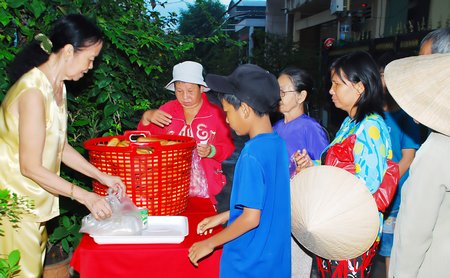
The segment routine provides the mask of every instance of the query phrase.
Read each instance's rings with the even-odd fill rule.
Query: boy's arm
[[[259,225],[260,217],[260,210],[248,208],[244,208],[242,214],[234,221],[230,225],[220,232],[213,236],[207,239],[193,244],[189,251],[189,258],[194,265],[198,267],[198,261],[212,252],[215,248],[228,242],[255,228]]]
[[[229,211],[228,211],[203,219],[197,226],[197,234],[202,234],[206,235],[206,234],[211,231],[209,230],[219,225],[222,225],[226,223],[229,219]]]
[[[402,157],[398,163],[399,167],[400,174],[400,178],[407,172],[415,156],[416,150],[417,149],[406,149],[406,148],[401,150],[402,156]]]

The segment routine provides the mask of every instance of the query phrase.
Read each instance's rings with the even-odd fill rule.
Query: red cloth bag
[[[355,169],[353,151],[354,145],[356,141],[356,133],[344,139],[341,143],[338,143],[330,147],[327,151],[324,164],[341,168],[355,175]],[[395,194],[398,185],[399,177],[399,169],[398,164],[389,159],[387,159],[388,168],[378,189],[373,195],[379,211],[384,212],[391,202]]]

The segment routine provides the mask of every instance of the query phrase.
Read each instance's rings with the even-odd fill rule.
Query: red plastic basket
[[[176,215],[181,213],[186,209],[190,183],[192,152],[196,145],[194,140],[190,137],[171,135],[152,135],[148,132],[142,131],[126,131],[124,135],[95,138],[85,141],[84,146],[89,152],[90,162],[102,172],[121,177],[126,186],[126,193],[137,206],[148,208],[148,215]],[[139,136],[144,136],[164,140],[177,141],[175,145],[162,145],[158,142],[151,142],[141,143],[135,141]],[[108,142],[115,137],[121,140],[127,140],[131,142],[128,147],[115,147],[107,146]],[[93,184],[94,192],[101,195],[107,195],[107,187],[94,179]],[[141,154],[136,151],[143,148],[153,148],[153,154]]]

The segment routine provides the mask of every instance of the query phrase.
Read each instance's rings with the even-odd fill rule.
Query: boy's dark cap
[[[267,71],[256,65],[250,64],[244,64],[239,66],[228,76],[224,76],[209,74],[205,78],[209,88],[217,92],[222,93],[235,95],[240,100],[246,103],[255,110],[262,113],[274,112],[277,107],[280,100],[280,90],[278,82],[275,76]]]

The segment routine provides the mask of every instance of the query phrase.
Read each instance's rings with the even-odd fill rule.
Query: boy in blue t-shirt
[[[227,116],[227,121],[238,135],[249,135],[250,139],[243,148],[236,164],[230,202],[230,210],[204,219],[198,224],[197,231],[200,235],[220,224],[229,223],[224,230],[205,240],[193,244],[189,251],[189,258],[194,265],[198,265],[198,261],[212,252],[217,246],[224,245],[221,260],[220,277],[291,277],[291,246],[290,189],[288,165],[289,161],[284,141],[272,129],[269,113],[275,110],[279,101],[279,86],[276,77],[256,65],[247,64],[239,66],[230,76],[206,75],[207,86],[218,93]]]

